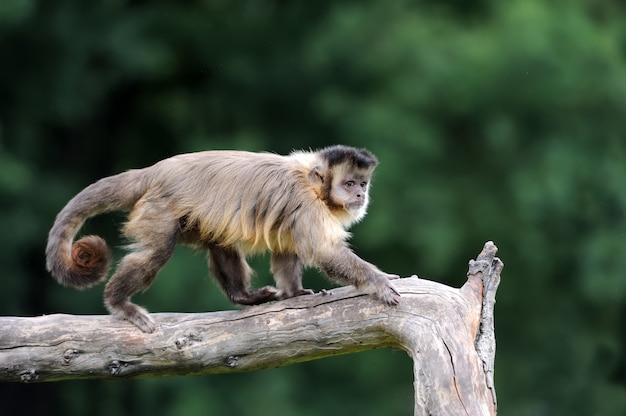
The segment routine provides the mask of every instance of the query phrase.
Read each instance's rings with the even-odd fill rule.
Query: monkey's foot
[[[125,318],[130,322],[136,326],[142,331],[146,333],[153,333],[156,329],[157,325],[153,319],[149,315],[145,314],[146,315],[140,314],[136,314]]]
[[[148,311],[130,302],[128,302],[120,306],[116,307],[107,304],[107,308],[115,315],[120,318],[128,321],[133,324],[145,333],[151,333],[155,331],[157,327],[156,322],[149,316]]]
[[[282,300],[294,297],[306,295],[311,295],[316,293],[313,290],[309,289],[299,289],[292,292],[285,291],[281,291],[280,295],[280,299]]]
[[[272,286],[267,286],[257,289],[244,291],[242,292],[231,294],[231,301],[234,303],[244,305],[255,305],[264,303],[280,299],[280,291]]]

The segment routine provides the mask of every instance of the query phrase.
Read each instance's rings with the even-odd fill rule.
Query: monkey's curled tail
[[[106,212],[130,210],[145,191],[145,187],[140,170],[133,170],[120,174],[102,179],[86,188],[69,201],[57,216],[54,224],[49,233],[48,241],[46,249],[46,263],[47,269],[56,279],[61,284],[81,289],[90,287],[105,279],[111,266],[112,254],[104,239],[94,235],[85,236],[74,242],[74,238],[87,218]]]

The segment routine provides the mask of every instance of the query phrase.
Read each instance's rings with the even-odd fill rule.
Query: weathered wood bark
[[[495,340],[493,329],[493,309],[502,263],[495,257],[496,247],[489,241],[476,260],[470,261],[468,280],[460,290],[414,277],[394,281],[402,297],[399,307],[388,307],[350,288],[341,288],[326,292],[248,308],[244,310],[197,314],[153,313],[160,327],[154,334],[144,334],[131,325],[108,316],[85,316],[55,315],[36,317],[0,317],[0,381],[36,382],[82,378],[121,378],[248,371],[285,365],[306,360],[382,347],[391,347],[406,350],[414,360],[415,415],[495,415],[496,399],[493,383]]]

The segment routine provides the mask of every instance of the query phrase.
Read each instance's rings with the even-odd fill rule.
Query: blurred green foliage
[[[455,286],[463,284],[467,260],[476,256],[485,241],[493,238],[506,265],[496,307],[497,341],[496,386],[502,415],[618,415],[626,412],[626,5],[616,0],[439,2],[435,1],[254,1],[3,0],[0,5],[0,258],[2,268],[1,315],[33,315],[55,313],[103,313],[101,286],[81,293],[57,285],[44,270],[43,249],[53,218],[72,195],[98,178],[187,151],[227,148],[280,152],[339,143],[368,147],[382,160],[375,179],[368,219],[354,228],[356,252],[390,272],[420,276]],[[247,374],[111,382],[80,381],[35,385],[1,385],[0,398],[7,413],[62,415],[226,415],[407,415],[412,413],[412,371],[409,357],[399,351],[375,351]],[[208,276],[204,256],[181,248],[149,291],[136,299],[153,311],[202,311],[232,308]],[[105,216],[87,224],[119,247],[117,231],[123,216]],[[269,280],[266,258],[253,259],[260,284]],[[305,275],[310,288],[330,286],[313,270]]]

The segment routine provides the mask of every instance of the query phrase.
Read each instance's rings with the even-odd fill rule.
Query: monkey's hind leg
[[[137,243],[132,245],[133,251],[125,256],[121,261],[114,274],[107,284],[104,291],[105,303],[108,310],[113,314],[127,320],[144,332],[153,333],[157,326],[146,310],[130,301],[131,296],[141,291],[147,290],[152,283],[157,274],[174,252],[178,235],[177,225],[169,227],[165,224],[156,222],[157,226],[151,228],[155,234],[150,234],[150,239],[138,239]]]
[[[297,296],[314,294],[313,290],[303,288],[302,283],[302,274],[303,264],[299,257],[295,254],[281,253],[274,253],[271,258],[271,270],[279,290],[281,299],[285,299]]]
[[[250,278],[252,271],[248,265],[242,253],[238,250],[234,248],[225,248],[212,244],[208,246],[210,252],[209,265],[210,271],[219,283],[230,300],[235,304],[250,305],[260,304],[270,301],[279,299],[279,291],[271,285],[256,289],[251,289]]]

